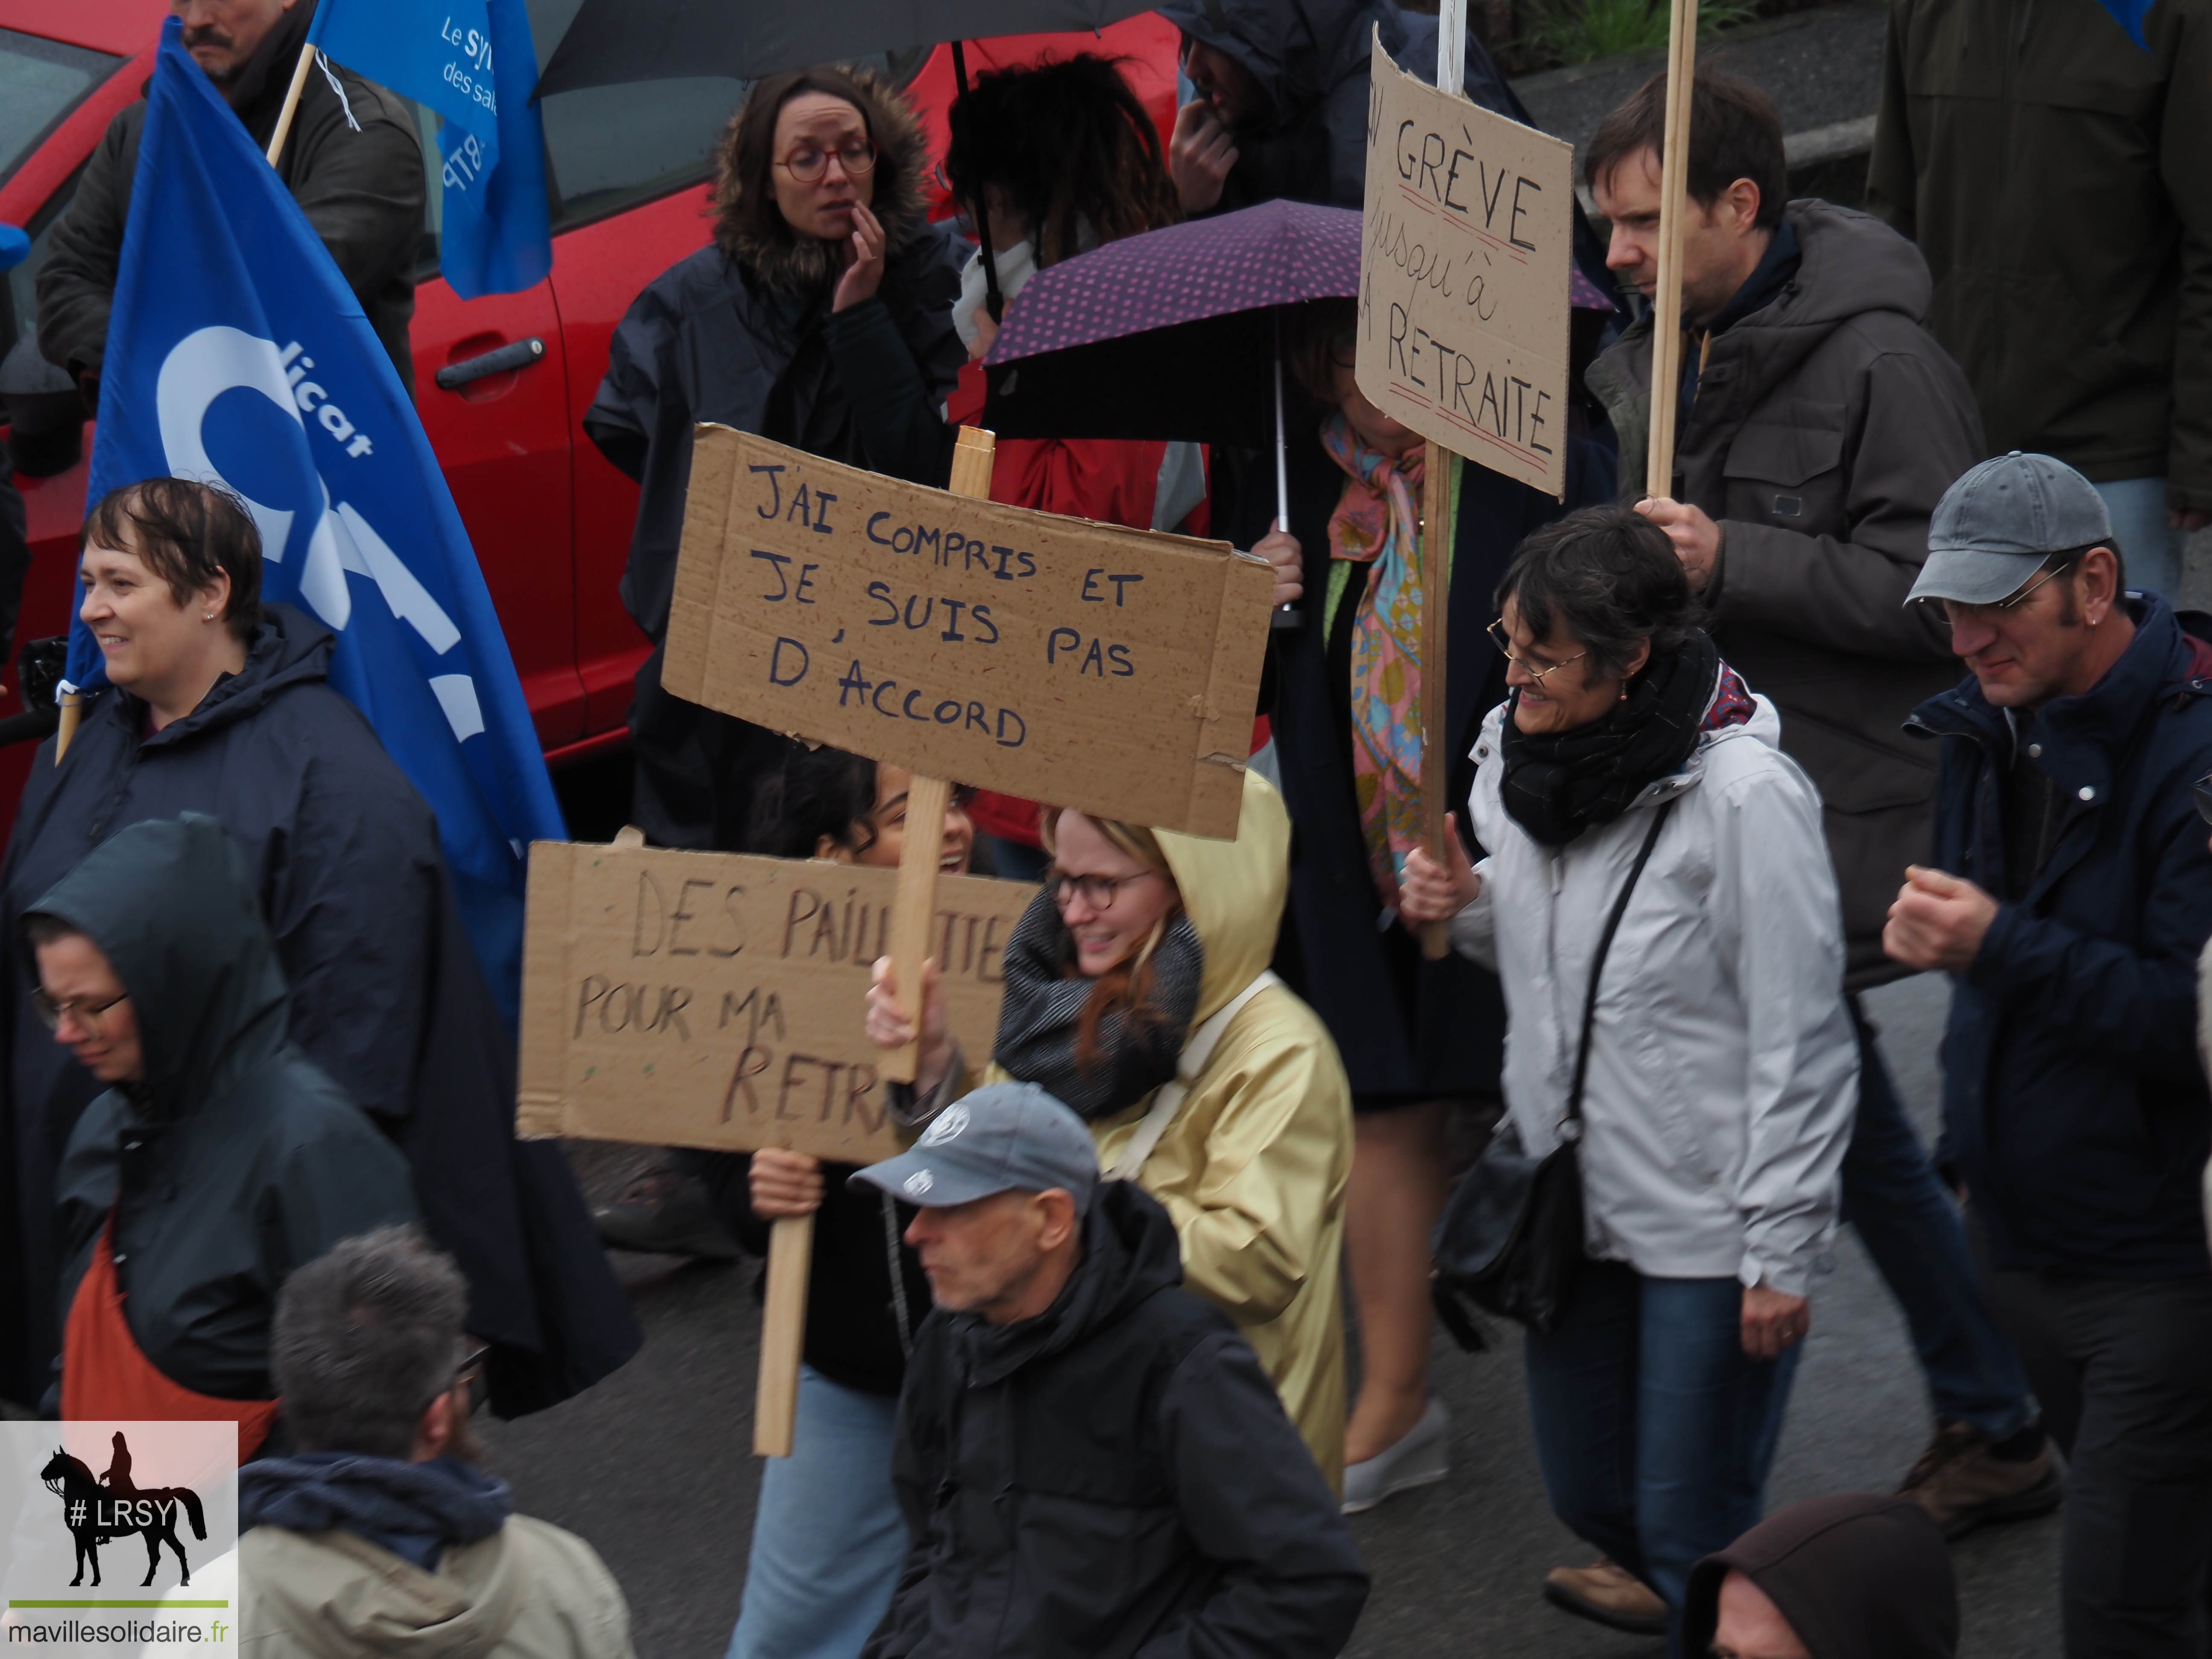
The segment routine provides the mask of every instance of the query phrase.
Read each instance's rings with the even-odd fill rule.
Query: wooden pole
[[[276,163],[284,146],[307,79],[318,51],[312,28],[309,40],[303,46],[293,73],[274,132],[266,152],[266,160],[273,167]]]
[[[1694,78],[1697,18],[1697,0],[1672,0],[1663,150],[1662,156],[1662,201],[1658,289],[1655,301],[1650,432],[1644,494],[1650,497],[1671,496],[1681,348],[1681,270],[1691,111]]]
[[[792,1449],[813,1225],[811,1216],[777,1219],[771,1231],[755,1413],[755,1453],[785,1457]],[[890,927],[889,951],[900,1002],[920,1030],[922,987],[935,914],[935,894],[951,784],[946,780],[915,775],[909,780],[903,845]],[[988,497],[995,436],[979,428],[960,428],[949,486],[953,493],[976,498]],[[919,1042],[884,1054],[878,1074],[886,1081],[914,1082],[919,1057]]]
[[[1432,441],[1426,445],[1419,556],[1422,587],[1422,658],[1419,691],[1421,716],[1421,780],[1425,853],[1436,864],[1461,854],[1452,845],[1445,822],[1451,756],[1448,711],[1447,650],[1455,454]],[[1428,960],[1443,960],[1450,950],[1449,921],[1425,922],[1419,929],[1423,954]]]
[[[1453,453],[1431,441],[1425,447],[1419,565],[1422,583],[1421,771],[1425,853],[1439,865],[1460,851],[1447,845],[1446,818],[1450,739],[1448,721],[1447,659],[1454,471]],[[1441,0],[1436,82],[1439,89],[1456,95],[1462,92],[1466,28],[1466,0]],[[1432,922],[1420,927],[1421,951],[1427,960],[1442,960],[1450,952],[1449,922]]]

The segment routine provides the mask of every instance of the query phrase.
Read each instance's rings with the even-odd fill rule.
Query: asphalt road
[[[578,1531],[599,1549],[628,1592],[642,1659],[713,1659],[722,1651],[740,1599],[759,1467],[749,1452],[757,1321],[751,1264],[703,1268],[645,1256],[617,1258],[649,1335],[641,1357],[589,1394],[547,1413],[484,1431],[495,1467],[514,1484],[520,1509]],[[1663,1648],[1566,1618],[1541,1603],[1536,1589],[1546,1569],[1589,1554],[1548,1512],[1528,1436],[1516,1337],[1484,1355],[1462,1355],[1438,1334],[1434,1381],[1453,1410],[1454,1473],[1444,1485],[1397,1498],[1352,1523],[1376,1583],[1351,1653],[1366,1659],[1443,1659],[1495,1653],[1576,1659],[1653,1659]],[[1771,1502],[1895,1485],[1930,1428],[1923,1388],[1889,1299],[1847,1231],[1832,1274],[1815,1288],[1814,1318],[1770,1492]],[[2045,1659],[2060,1652],[2054,1604],[2057,1530],[2052,1519],[1972,1536],[1954,1551],[1964,1598],[1966,1659]],[[1941,981],[1923,978],[1887,988],[1869,1000],[1900,1085],[1927,1127],[1935,1102],[1934,1051],[1948,994]],[[603,1190],[635,1165],[627,1150],[576,1148],[587,1185]]]

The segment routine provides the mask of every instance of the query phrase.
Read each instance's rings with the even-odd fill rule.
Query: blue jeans
[[[2172,604],[2178,599],[2183,535],[2169,523],[2166,499],[2166,479],[2161,477],[2112,481],[2094,485],[2105,501],[2124,566],[2127,586],[2156,592]]]
[[[1699,1558],[1725,1547],[1760,1518],[1764,1489],[1801,1347],[1792,1346],[1776,1362],[1756,1362],[1744,1354],[1741,1340],[1741,1285],[1734,1279],[1668,1279],[1643,1276],[1623,1263],[1585,1261],[1561,1322],[1550,1334],[1527,1333],[1524,1357],[1534,1435],[1551,1505],[1564,1524],[1656,1589],[1668,1605],[1675,1644],[1687,1573]]]
[[[855,1659],[888,1607],[908,1552],[909,1536],[890,1480],[897,1401],[844,1388],[802,1366],[792,1456],[766,1460],[755,1521],[742,1606],[726,1659]]]
[[[1956,1206],[1940,1181],[1908,1120],[1857,997],[1848,999],[1863,1061],[1860,1101],[1842,1172],[1844,1210],[1902,1311],[1940,1419],[1967,1425],[1994,1441],[2008,1438],[2033,1420],[2034,1410],[2022,1365],[1989,1311]]]

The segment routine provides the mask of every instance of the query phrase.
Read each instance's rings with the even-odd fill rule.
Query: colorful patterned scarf
[[[1322,429],[1322,447],[1348,476],[1339,504],[1328,525],[1331,558],[1375,566],[1354,617],[1351,666],[1354,787],[1376,888],[1387,906],[1395,908],[1405,857],[1425,839],[1419,782],[1421,767],[1420,663],[1422,597],[1416,493],[1423,487],[1425,446],[1417,444],[1395,460],[1359,443],[1340,411],[1332,415]]]

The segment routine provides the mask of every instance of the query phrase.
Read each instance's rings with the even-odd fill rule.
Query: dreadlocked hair
[[[986,185],[997,187],[1030,224],[1040,269],[1082,252],[1083,224],[1103,243],[1178,222],[1182,216],[1157,129],[1118,70],[1121,62],[1084,52],[1066,60],[987,72],[950,109],[946,179],[963,203],[974,204]]]
[[[1082,813],[1109,842],[1167,880],[1178,893],[1176,902],[1156,924],[1143,945],[1127,959],[1097,977],[1079,1018],[1075,1061],[1085,1069],[1096,1066],[1107,1056],[1098,1033],[1106,1016],[1119,1011],[1132,1029],[1157,1024],[1162,1014],[1150,1001],[1155,951],[1182,907],[1172,872],[1153,830]],[[1058,813],[1047,811],[1040,823],[1040,837],[1047,854],[1056,857]],[[1079,971],[1071,962],[1070,976]]]

